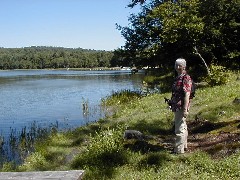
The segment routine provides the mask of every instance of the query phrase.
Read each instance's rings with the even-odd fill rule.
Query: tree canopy
[[[153,66],[165,66],[172,65],[174,60],[179,57],[187,58],[191,65],[195,66],[204,64],[208,65],[214,63],[223,65],[229,67],[235,68],[239,67],[240,53],[240,0],[234,0],[231,1],[227,0],[151,0],[147,1],[141,0],[132,0],[128,7],[133,7],[139,4],[141,7],[141,11],[137,14],[132,14],[129,18],[129,26],[124,27],[117,25],[118,30],[120,31],[126,42],[123,48],[123,57],[131,63],[140,66],[146,65]]]
[[[91,50],[79,48],[74,49],[72,48],[52,47],[36,46],[31,47],[19,48],[0,48],[0,69],[33,69],[56,68],[81,68],[104,67],[111,67],[112,60],[114,63],[113,55],[113,51],[107,51]]]

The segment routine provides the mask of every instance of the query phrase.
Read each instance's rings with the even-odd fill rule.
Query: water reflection
[[[103,109],[99,106],[101,99],[109,95],[113,92],[127,89],[134,90],[141,88],[141,84],[144,74],[132,74],[128,72],[120,71],[68,71],[46,70],[18,71],[0,71],[0,98],[2,103],[0,105],[1,112],[0,113],[0,128],[1,137],[10,140],[5,146],[5,147],[11,143],[16,142],[13,136],[17,135],[26,134],[21,136],[27,139],[39,135],[32,133],[33,129],[40,131],[39,129],[44,129],[45,132],[52,130],[54,126],[61,130],[73,128],[97,120],[105,115]],[[6,154],[12,154],[8,150]],[[21,129],[25,129],[23,133]]]

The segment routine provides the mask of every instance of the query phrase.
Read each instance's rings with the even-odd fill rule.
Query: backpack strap
[[[196,89],[195,84],[193,81],[191,77],[190,76],[192,84],[191,85],[190,97],[188,98],[193,99],[195,96],[195,87]],[[189,74],[184,74],[182,78],[182,84],[183,86],[183,81],[185,76]]]

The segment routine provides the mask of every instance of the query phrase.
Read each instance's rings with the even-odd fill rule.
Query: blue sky
[[[130,14],[138,11],[137,8],[133,9],[127,8],[130,0],[0,0],[0,47],[10,48],[36,46],[49,46],[60,47],[79,48],[101,50],[114,50],[124,45],[124,39],[116,28],[115,23],[125,26],[128,24],[128,18]]]

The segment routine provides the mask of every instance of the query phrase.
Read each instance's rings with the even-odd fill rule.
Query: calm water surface
[[[11,129],[18,131],[25,127],[29,127],[34,123],[42,127],[47,127],[57,122],[60,129],[76,127],[80,126],[88,122],[97,120],[103,116],[99,106],[101,99],[109,95],[113,92],[127,89],[132,90],[140,90],[143,74],[132,74],[128,71],[67,71],[61,70],[30,70],[26,71],[16,70],[12,71],[0,71],[0,97],[1,101],[0,106],[0,130],[1,136],[6,136],[10,133]],[[83,109],[83,103],[87,103],[89,112],[88,116]]]

